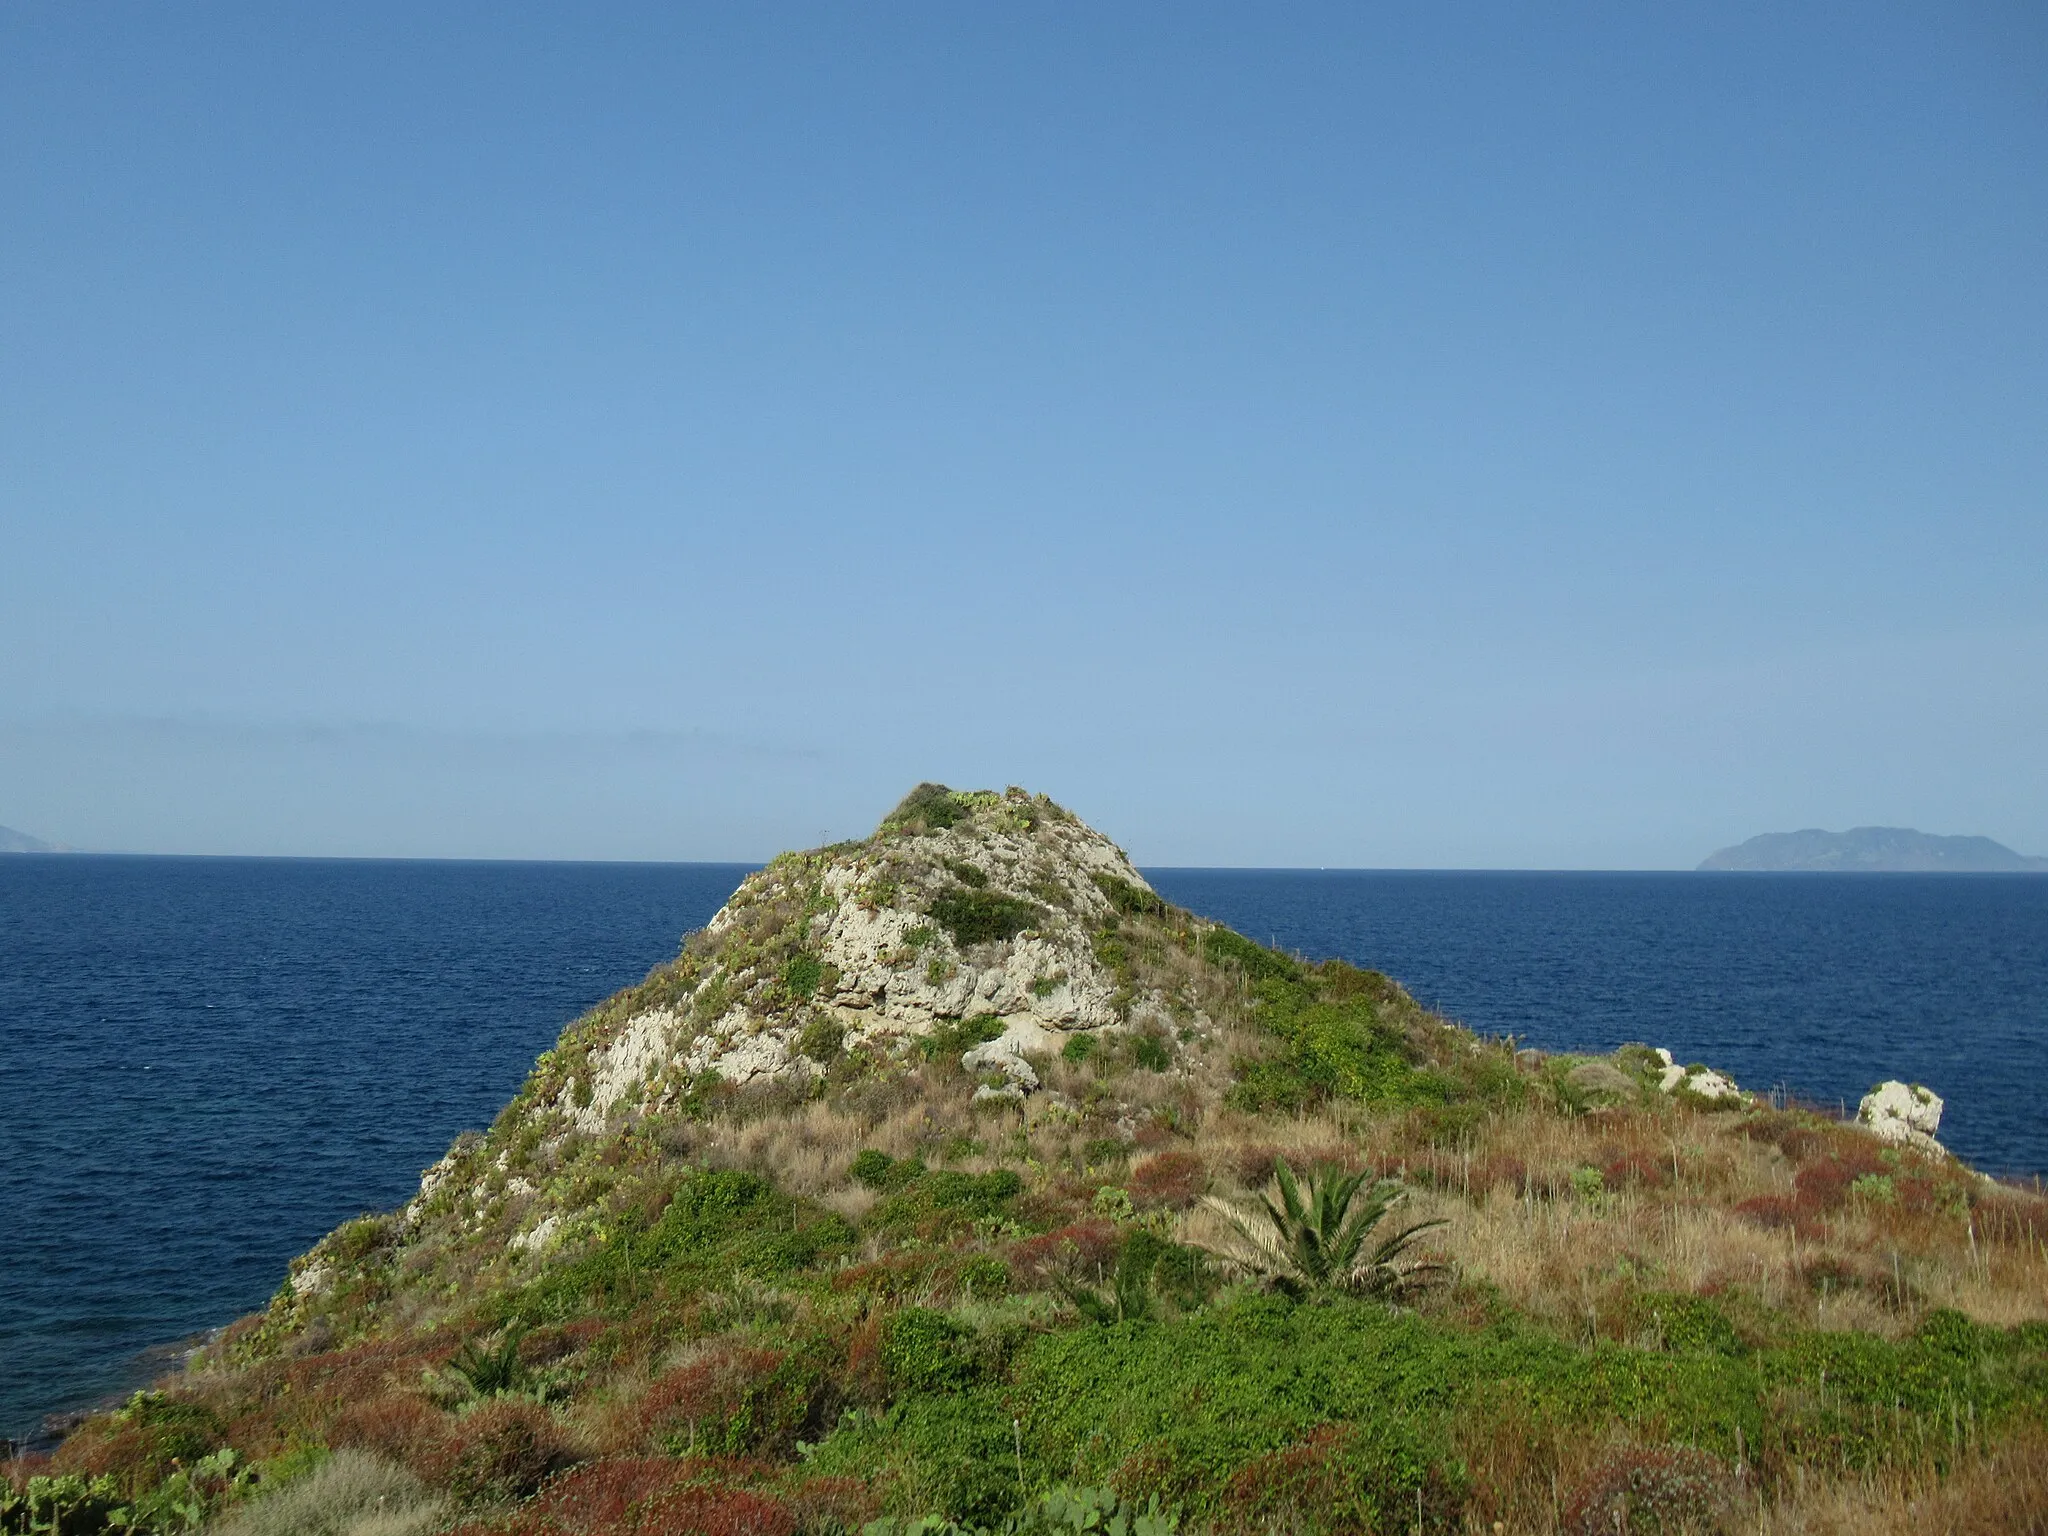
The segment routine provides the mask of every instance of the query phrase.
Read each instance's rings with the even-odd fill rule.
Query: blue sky
[[[862,832],[918,778],[1046,789],[1154,863],[1664,867],[1766,829],[1891,822],[2048,849],[2048,15],[2037,3],[1802,6],[161,6],[16,3],[0,22],[0,822],[79,846],[161,851],[720,859]]]

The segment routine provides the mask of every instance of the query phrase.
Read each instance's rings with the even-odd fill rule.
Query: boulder
[[[1568,1073],[1566,1081],[1571,1088],[1590,1099],[1623,1100],[1635,1097],[1637,1083],[1609,1062],[1595,1060],[1582,1063]]]
[[[1000,1100],[1017,1103],[1040,1086],[1037,1073],[1023,1055],[1021,1042],[1016,1035],[1006,1035],[975,1046],[964,1052],[961,1061],[965,1071],[985,1079],[974,1095],[974,1101],[978,1103]]]
[[[1944,1107],[1943,1099],[1924,1086],[1889,1080],[1878,1085],[1860,1101],[1856,1120],[1881,1140],[1891,1144],[1910,1146],[1933,1155],[1946,1156],[1946,1151],[1935,1138]]]
[[[1712,1101],[1739,1099],[1742,1093],[1732,1079],[1712,1069],[1701,1069],[1681,1079],[1679,1086],[1698,1097]]]

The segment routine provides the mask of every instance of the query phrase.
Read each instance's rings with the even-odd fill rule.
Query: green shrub
[[[853,1231],[838,1214],[789,1198],[759,1175],[744,1171],[700,1169],[678,1180],[658,1217],[650,1219],[636,1209],[621,1213],[599,1243],[571,1262],[561,1264],[501,1303],[505,1315],[532,1321],[556,1321],[586,1311],[619,1313],[662,1288],[687,1290],[730,1280],[735,1273],[766,1279],[804,1271],[851,1250]]]
[[[1709,1298],[1683,1293],[1648,1291],[1636,1296],[1631,1309],[1639,1327],[1648,1327],[1667,1350],[1680,1353],[1703,1353],[1737,1357],[1747,1353],[1739,1332],[1719,1303]]]
[[[1139,1066],[1154,1072],[1165,1072],[1171,1064],[1170,1050],[1164,1038],[1156,1033],[1146,1032],[1134,1036],[1131,1043],[1132,1060]]]
[[[987,886],[989,877],[980,867],[964,861],[952,859],[943,859],[943,866],[955,879],[963,885],[974,888],[983,888]]]
[[[1060,1487],[1050,1490],[1010,1516],[997,1528],[959,1524],[937,1514],[916,1518],[882,1518],[864,1526],[860,1536],[1174,1536],[1179,1527],[1177,1513],[1161,1510],[1156,1498],[1147,1503],[1125,1502],[1112,1489]]]
[[[853,1477],[872,1485],[895,1488],[902,1508],[943,1511],[942,1522],[926,1530],[944,1530],[943,1517],[959,1521],[971,1530],[997,1529],[1020,1504],[1012,1414],[999,1388],[979,1384],[962,1390],[917,1394],[897,1404],[882,1416],[852,1419],[820,1445],[809,1462],[816,1475]]]
[[[818,1017],[806,1024],[799,1037],[799,1050],[805,1056],[821,1064],[830,1064],[844,1052],[845,1026],[832,1017]]]
[[[935,1061],[958,1057],[973,1046],[998,1038],[1003,1032],[1004,1027],[1000,1018],[992,1014],[980,1014],[937,1027],[919,1040],[919,1050],[925,1060]]]
[[[964,946],[981,942],[1011,939],[1045,921],[1045,912],[1035,904],[996,892],[956,885],[932,900],[928,914],[951,934],[957,944]]]
[[[963,1346],[968,1333],[945,1313],[912,1306],[889,1317],[884,1330],[882,1357],[892,1389],[900,1392],[953,1391],[966,1386],[973,1376],[971,1357]]]
[[[1456,1091],[1477,1092],[1482,1081],[1504,1098],[1514,1094],[1512,1066],[1487,1059],[1460,1066],[1467,1078],[1461,1087],[1429,1066],[1404,1026],[1398,1009],[1413,1006],[1388,978],[1334,961],[1313,967],[1223,929],[1205,931],[1201,943],[1208,952],[1243,969],[1254,1020],[1274,1041],[1261,1055],[1235,1063],[1238,1081],[1230,1097],[1240,1108],[1297,1110],[1333,1097],[1375,1104],[1418,1106],[1446,1103]]]
[[[884,831],[929,831],[949,829],[970,814],[971,808],[944,785],[928,782],[917,785],[882,822]]]
[[[1092,872],[1091,878],[1116,910],[1127,916],[1160,915],[1167,910],[1166,903],[1153,892],[1105,872]]]
[[[1086,1062],[1094,1055],[1098,1048],[1098,1042],[1092,1033],[1078,1033],[1069,1037],[1063,1045],[1061,1051],[1062,1058],[1068,1062],[1078,1065]]]
[[[913,1176],[871,1210],[863,1224],[866,1230],[890,1237],[935,1240],[973,1228],[976,1222],[997,1220],[1008,1216],[1023,1183],[1015,1172],[1004,1168],[978,1175],[949,1170],[926,1170],[920,1165]]]
[[[892,1169],[899,1166],[889,1155],[877,1149],[869,1148],[861,1151],[851,1163],[849,1173],[854,1181],[870,1189],[881,1190],[887,1187]]]
[[[805,1000],[815,994],[824,978],[826,968],[817,955],[805,950],[792,955],[782,968],[781,979],[784,990],[792,999]]]
[[[95,1536],[112,1528],[112,1516],[126,1504],[121,1490],[113,1478],[105,1476],[88,1478],[75,1474],[56,1476],[32,1475],[20,1489],[0,1478],[0,1533],[12,1536],[61,1531],[67,1535]]]

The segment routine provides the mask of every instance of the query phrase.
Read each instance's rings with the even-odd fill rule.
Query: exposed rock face
[[[872,840],[781,859],[749,879],[686,950],[679,982],[669,995],[607,1028],[538,1110],[557,1109],[565,1124],[594,1135],[622,1113],[669,1110],[707,1074],[732,1084],[806,1079],[820,1070],[817,1053],[858,1045],[904,1045],[941,1028],[980,1018],[995,1039],[973,1048],[967,1068],[983,1077],[982,1096],[1019,1099],[1038,1085],[1025,1053],[1057,1050],[1071,1032],[1117,1028],[1146,1002],[1120,994],[1117,976],[1094,952],[1093,936],[1121,901],[1153,899],[1149,886],[1118,847],[1050,802],[1018,791],[959,795],[928,785],[913,794]]]
[[[595,1009],[540,1057],[520,1093],[485,1136],[467,1133],[423,1175],[417,1195],[395,1219],[380,1218],[376,1241],[440,1250],[472,1241],[495,1241],[515,1264],[531,1265],[604,1239],[589,1179],[560,1172],[591,1146],[645,1148],[639,1133],[703,1120],[737,1093],[824,1093],[841,1066],[857,1081],[877,1062],[931,1050],[934,1035],[966,1072],[972,1103],[1002,1109],[1040,1093],[1046,1062],[1078,1034],[1138,1028],[1155,1037],[1206,1038],[1213,1021],[1185,994],[1169,1002],[1113,937],[1128,919],[1166,909],[1118,846],[1046,798],[1019,791],[963,793],[920,785],[869,839],[782,857],[746,880],[705,928],[686,938],[680,958]],[[330,1289],[336,1248],[330,1241],[294,1263],[291,1295],[306,1303]],[[1072,1104],[1052,1093],[1030,1107],[1055,1117],[1074,1113]]]
[[[1939,1157],[1948,1155],[1936,1138],[1944,1106],[1942,1098],[1923,1086],[1888,1079],[1863,1097],[1859,1105],[1857,1120],[1885,1143],[1910,1146]]]

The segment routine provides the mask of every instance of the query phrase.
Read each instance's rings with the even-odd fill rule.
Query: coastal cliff
[[[235,1325],[163,1392],[85,1425],[45,1473],[156,1531],[176,1500],[241,1536],[293,1529],[488,1536],[710,1531],[831,1532],[923,1518],[1021,1530],[1480,1531],[1717,1528],[1744,1510],[1796,1531],[1830,1499],[1867,1498],[1863,1530],[1914,1529],[1932,1496],[2048,1503],[2033,1466],[2048,1443],[2048,1201],[1976,1175],[1938,1147],[1939,1097],[1899,1083],[1871,1096],[1859,1125],[1747,1093],[1724,1074],[1644,1043],[1593,1056],[1519,1050],[1431,1013],[1381,973],[1270,949],[1161,899],[1113,842],[1043,796],[918,786],[868,839],[781,857],[749,879],[674,959],[568,1028],[487,1131],[458,1139],[403,1209],[350,1221],[297,1260],[266,1311]]]

